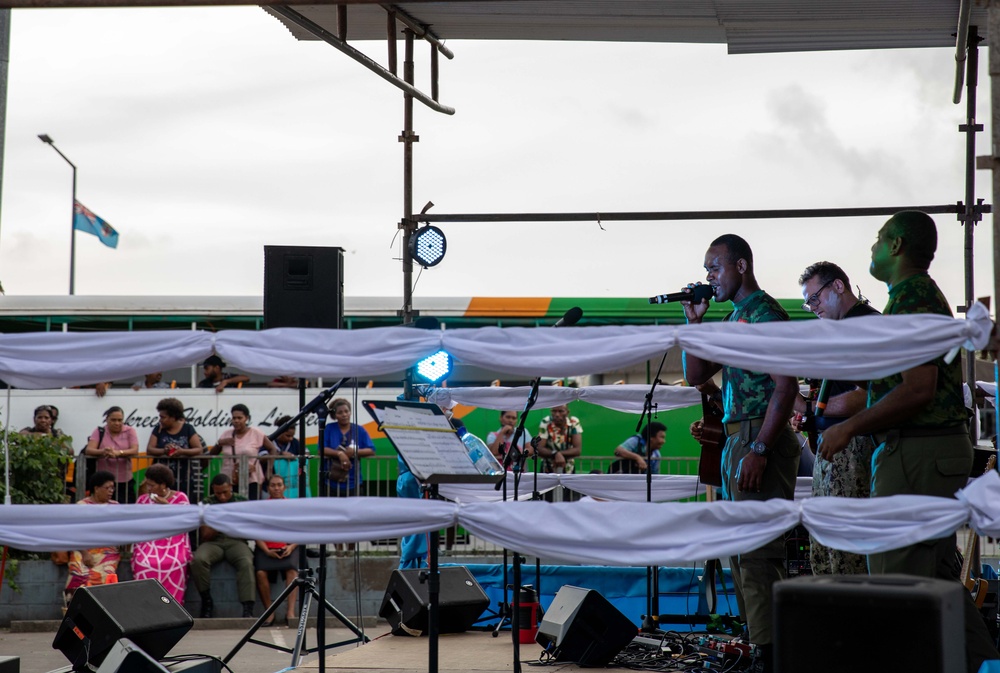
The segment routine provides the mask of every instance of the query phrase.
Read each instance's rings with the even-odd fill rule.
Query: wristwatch
[[[766,457],[770,454],[770,450],[768,446],[762,442],[758,440],[754,440],[749,447],[750,451],[757,455]]]

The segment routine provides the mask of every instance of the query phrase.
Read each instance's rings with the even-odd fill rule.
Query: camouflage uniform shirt
[[[726,365],[722,366],[723,384],[724,423],[764,417],[775,386],[774,382],[769,374],[749,371]],[[756,323],[789,320],[788,315],[778,302],[762,290],[758,290],[734,305],[734,310],[724,320],[731,322]]]

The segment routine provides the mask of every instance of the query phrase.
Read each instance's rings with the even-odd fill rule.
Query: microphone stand
[[[648,632],[656,632],[659,619],[659,589],[658,566],[647,566],[647,613],[642,623],[642,630]],[[647,429],[657,405],[652,401],[657,385],[662,383],[660,377],[669,351],[665,351],[649,390],[645,395],[643,408],[636,427],[636,432],[642,441],[641,431],[645,420]],[[651,502],[652,471],[651,438],[646,437],[646,493],[647,503]]]

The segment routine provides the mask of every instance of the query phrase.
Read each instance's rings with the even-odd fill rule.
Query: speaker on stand
[[[343,249],[338,247],[293,246],[264,246],[264,329],[286,327],[340,329],[343,321]]]

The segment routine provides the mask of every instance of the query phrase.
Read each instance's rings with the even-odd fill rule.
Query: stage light
[[[434,354],[425,358],[417,363],[416,368],[417,374],[424,379],[432,383],[436,383],[444,379],[451,373],[452,367],[452,358],[446,351],[442,350]]]
[[[435,266],[443,260],[447,247],[446,239],[441,229],[428,225],[416,231],[411,237],[409,244],[409,251],[412,258],[424,268]]]

